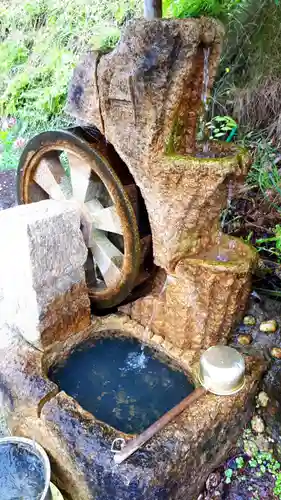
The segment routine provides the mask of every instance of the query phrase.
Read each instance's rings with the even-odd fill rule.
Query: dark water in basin
[[[53,367],[49,374],[50,378],[63,390],[76,399],[83,408],[92,413],[95,417],[124,432],[131,433],[139,433],[192,392],[194,388],[183,372],[174,369],[154,356],[154,352],[146,346],[143,351],[141,344],[133,339],[104,338],[97,340],[95,344],[87,342],[82,345],[72,353],[63,365]]]
[[[33,453],[20,444],[2,444],[0,447],[0,500],[39,500],[44,489],[44,468],[42,463],[35,453]]]

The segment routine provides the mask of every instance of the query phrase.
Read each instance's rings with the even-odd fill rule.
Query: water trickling
[[[223,230],[228,212],[231,207],[231,205],[233,194],[233,184],[231,179],[228,184],[228,188],[227,203],[226,208],[224,211],[221,219],[220,228],[218,235],[217,241],[218,251],[216,260],[224,262],[226,262],[229,260],[228,256],[226,252],[223,252],[222,245]]]
[[[42,462],[38,456],[21,444],[15,443],[6,443],[0,445],[0,496],[1,500],[13,500],[17,499],[32,500],[39,500],[44,489],[45,480],[44,479],[44,467]]]
[[[157,359],[153,350],[145,346],[143,350],[139,342],[130,338],[110,337],[86,342],[72,352],[68,359],[50,370],[49,377],[63,390],[76,399],[83,408],[92,413],[95,417],[124,432],[131,433],[141,432],[189,394],[193,391],[194,387],[188,380],[185,374],[169,364],[166,358]]]
[[[157,298],[159,301],[165,292],[169,282],[171,279],[172,278],[168,275],[167,274],[165,281],[162,286],[157,297],[156,296],[156,300],[153,300],[152,308],[152,312],[149,320],[145,328],[144,334],[144,338],[147,338],[149,334],[151,327],[153,321],[155,316],[157,304]],[[142,349],[144,349],[144,345],[143,344]]]
[[[202,129],[202,133],[204,142],[203,147],[203,153],[205,154],[209,152],[209,145],[208,141],[205,137],[205,126],[207,118],[208,112],[208,101],[207,97],[208,95],[209,77],[209,65],[210,51],[210,47],[204,47],[203,51],[204,53],[203,79],[202,90],[201,101],[202,99],[203,107],[202,123],[201,125]]]

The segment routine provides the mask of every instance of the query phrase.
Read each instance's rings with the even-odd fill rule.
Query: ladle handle
[[[189,405],[198,399],[206,393],[206,389],[202,387],[198,387],[188,396],[161,417],[143,432],[135,438],[128,442],[120,452],[115,454],[114,459],[115,463],[119,464],[126,460],[130,456],[149,440],[158,432],[163,428],[186,409],[187,409]]]

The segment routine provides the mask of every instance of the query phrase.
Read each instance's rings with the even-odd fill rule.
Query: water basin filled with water
[[[214,141],[206,141],[204,142],[199,142],[196,144],[195,157],[199,159],[212,159],[216,158],[218,159],[232,156],[237,154],[237,149],[233,145],[226,143],[217,143]]]
[[[157,358],[154,351],[133,339],[127,338],[109,337],[83,343],[71,353],[66,361],[51,368],[49,376],[61,389],[74,398],[86,410],[90,412],[98,419],[126,433],[139,433],[150,425],[194,390],[194,386],[190,383],[185,373],[168,364],[168,360]]]
[[[24,445],[17,443],[1,443],[0,450],[0,500],[39,500],[44,490],[45,483],[44,464],[34,451],[34,453]]]

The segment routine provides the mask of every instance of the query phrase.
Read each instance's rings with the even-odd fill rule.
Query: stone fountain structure
[[[154,263],[161,268],[153,286],[153,294],[135,302],[123,310],[145,326],[153,315],[151,330],[179,347],[192,349],[205,348],[219,342],[226,342],[233,321],[244,308],[249,292],[251,270],[256,260],[253,250],[239,240],[220,235],[219,215],[226,205],[229,182],[243,181],[250,163],[246,152],[221,146],[218,158],[201,157],[196,141],[198,117],[202,110],[204,48],[210,50],[208,62],[208,89],[212,85],[220,55],[223,30],[214,20],[204,19],[136,21],[128,26],[119,45],[112,53],[101,57],[88,55],[75,72],[69,96],[69,111],[85,122],[95,124],[112,144],[128,166],[144,198],[152,231]],[[174,277],[169,283],[164,294],[159,295],[167,274]],[[218,261],[217,256],[221,249],[228,262]]]
[[[5,244],[0,246],[0,339],[0,380],[9,410],[9,423],[13,433],[33,437],[45,447],[51,459],[54,480],[71,500],[112,499],[145,500],[194,500],[211,470],[223,461],[250,416],[253,397],[264,366],[260,360],[248,357],[245,386],[238,394],[222,397],[206,394],[126,462],[118,466],[114,464],[111,446],[114,438],[131,438],[98,420],[48,379],[48,368],[66,356],[84,340],[105,335],[134,337],[171,357],[195,382],[201,350],[218,343],[226,343],[232,326],[242,313],[249,293],[251,271],[257,259],[253,249],[239,240],[220,234],[219,215],[226,203],[229,182],[240,182],[246,174],[249,161],[247,154],[239,149],[217,146],[217,158],[202,156],[201,146],[196,147],[196,123],[200,111],[203,80],[204,49],[209,48],[209,87],[213,81],[220,54],[222,29],[214,20],[205,19],[139,21],[129,23],[117,48],[108,55],[89,54],[75,72],[69,95],[69,110],[85,123],[96,125],[113,145],[132,173],[144,198],[152,231],[154,259],[159,269],[147,295],[120,308],[117,314],[91,318],[83,267],[87,253],[80,231],[80,209],[71,202],[45,201],[12,209],[0,214],[0,228]],[[14,234],[17,234],[16,256]]]

